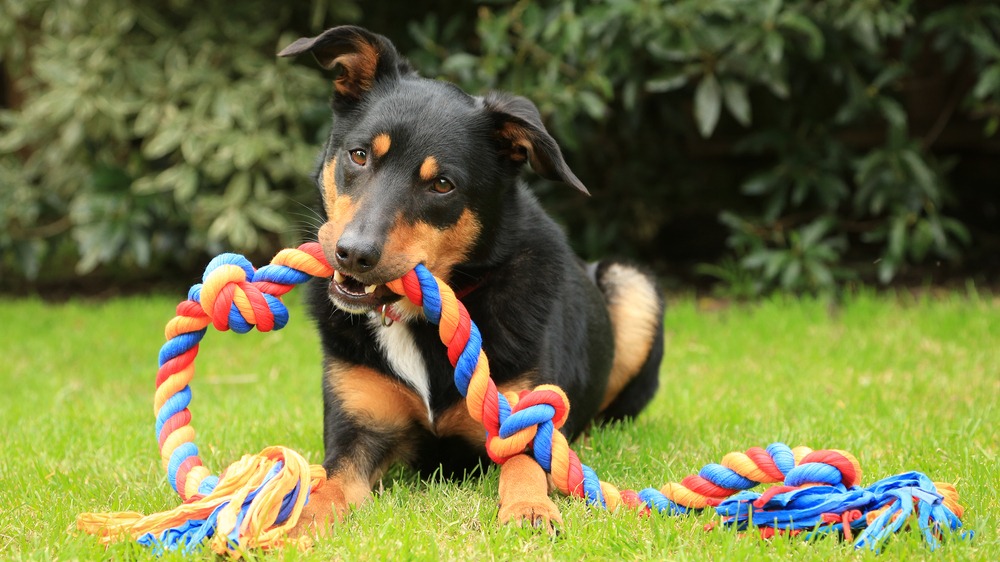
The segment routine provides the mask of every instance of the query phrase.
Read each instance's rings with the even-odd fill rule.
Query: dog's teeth
[[[345,280],[345,276],[340,272],[335,270],[334,273],[334,281],[339,284],[342,284]]]
[[[370,294],[374,293],[377,287],[377,285],[369,285],[365,287],[365,292],[366,294]]]

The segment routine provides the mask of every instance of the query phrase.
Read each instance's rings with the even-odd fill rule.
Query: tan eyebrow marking
[[[391,139],[388,134],[382,133],[374,137],[372,144],[372,152],[377,157],[382,157],[388,152],[391,146]]]
[[[432,156],[427,156],[421,165],[419,172],[420,178],[425,181],[429,181],[435,178],[438,174],[439,170],[437,160]]]

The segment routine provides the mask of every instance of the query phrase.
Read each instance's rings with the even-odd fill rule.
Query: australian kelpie
[[[480,329],[494,380],[501,391],[520,391],[547,382],[563,387],[572,407],[562,431],[572,440],[592,422],[635,416],[655,394],[663,350],[662,325],[663,303],[653,278],[633,267],[613,260],[588,265],[574,256],[562,231],[518,177],[525,162],[540,175],[587,193],[587,189],[568,167],[555,140],[547,133],[535,104],[522,97],[496,91],[475,97],[450,83],[420,77],[387,38],[354,26],[332,28],[313,38],[300,38],[279,53],[282,57],[311,52],[322,67],[337,70],[332,101],[333,123],[315,176],[324,221],[316,236],[337,274],[311,283],[311,308],[322,340],[325,461],[329,481],[311,496],[299,531],[316,530],[367,500],[373,485],[390,465],[400,460],[428,473],[440,470],[459,477],[485,460],[484,428],[470,417],[453,381],[453,371],[435,329],[417,310],[384,286],[421,263],[455,290]],[[500,475],[500,522],[523,521],[550,527],[561,519],[550,497],[546,475],[530,455],[520,455],[503,464]]]

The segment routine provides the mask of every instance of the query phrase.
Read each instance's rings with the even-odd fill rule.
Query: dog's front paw
[[[329,533],[333,523],[343,520],[349,509],[342,488],[333,481],[328,481],[310,493],[308,503],[304,506],[296,524],[288,534],[293,538],[305,536],[324,537]]]
[[[554,502],[547,497],[528,501],[518,501],[507,504],[502,504],[499,511],[499,520],[501,524],[511,524],[523,526],[527,524],[539,529],[544,529],[553,535],[557,530],[557,526],[562,524],[560,512]]]

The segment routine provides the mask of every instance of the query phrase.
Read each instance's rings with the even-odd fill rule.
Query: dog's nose
[[[342,236],[336,247],[336,259],[340,267],[346,273],[363,273],[371,270],[379,263],[381,252],[377,245],[369,241],[348,236]]]

